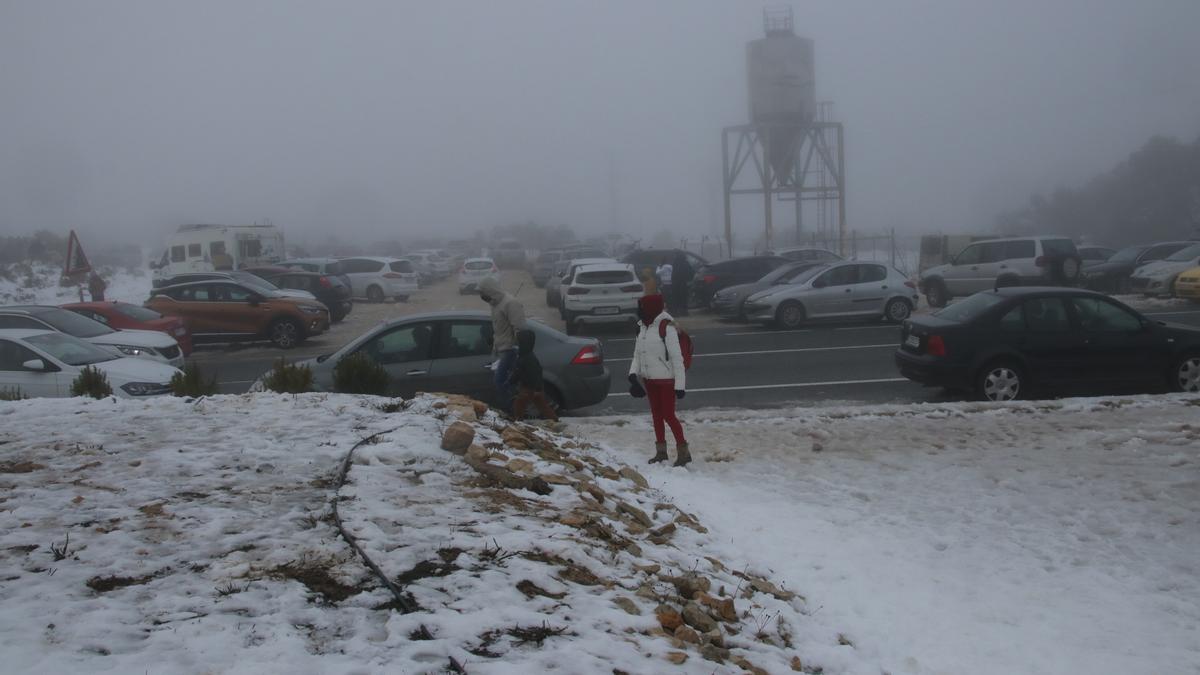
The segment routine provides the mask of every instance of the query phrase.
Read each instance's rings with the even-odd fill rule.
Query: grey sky
[[[125,1],[0,1],[0,233],[43,228],[157,234],[184,222],[247,222],[268,218],[298,234],[330,231],[364,239],[442,232],[469,232],[518,219],[571,224],[580,232],[609,230],[609,159],[617,168],[621,228],[627,231],[714,232],[720,171],[720,127],[746,121],[744,42],[761,36],[761,4],[738,0],[414,2]],[[850,225],[861,230],[984,229],[996,211],[1018,205],[1034,190],[1074,184],[1113,164],[1156,133],[1191,138],[1200,133],[1199,3],[1194,0],[816,1],[795,3],[797,32],[816,41],[818,94],[847,126]],[[739,207],[741,233],[754,234],[757,213]]]

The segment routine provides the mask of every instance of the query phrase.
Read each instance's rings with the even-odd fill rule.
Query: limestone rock
[[[694,602],[689,602],[684,608],[682,614],[683,619],[686,623],[702,633],[707,633],[717,628],[717,623],[704,609]]]
[[[676,527],[674,523],[669,523],[651,531],[649,539],[654,543],[660,545],[665,545],[671,538],[676,531]]]
[[[717,646],[712,644],[708,644],[701,647],[701,656],[707,660],[717,662],[715,663],[723,664],[730,654],[729,650]]]
[[[637,471],[631,467],[625,466],[620,469],[619,474],[622,477],[634,483],[640,487],[645,488],[649,487],[648,481]]]
[[[553,485],[569,485],[572,481],[567,477],[560,474],[542,474],[541,478],[546,482]]]
[[[471,444],[467,450],[466,455],[469,459],[477,461],[486,461],[489,457],[489,451],[485,448],[477,444]]]
[[[743,670],[754,674],[755,675],[769,675],[766,671],[753,665],[749,660],[742,656],[734,656],[731,660],[733,663]]]
[[[634,568],[639,571],[650,575],[657,574],[661,568],[660,564],[639,565],[634,564]]]
[[[533,463],[527,460],[517,458],[509,460],[506,464],[506,468],[513,473],[531,473],[534,467]]]
[[[737,618],[736,607],[732,598],[715,598],[705,593],[697,593],[696,600],[709,609],[710,613],[727,622],[736,622]]]
[[[632,599],[622,596],[614,600],[613,603],[627,613],[636,616],[641,616],[641,611],[637,604]]]
[[[774,597],[785,602],[790,601],[796,597],[796,594],[789,591],[784,591],[768,580],[759,578],[752,577],[748,579],[752,588],[760,592]]]
[[[492,452],[489,456],[489,460],[493,460],[500,463],[507,463],[511,458],[507,455],[503,453],[497,452]]]
[[[679,595],[685,599],[690,600],[694,598],[700,592],[707,593],[711,587],[711,581],[706,577],[693,573],[689,573],[682,576],[676,577],[671,577],[667,579],[676,589]]]
[[[680,665],[686,662],[689,656],[685,652],[677,651],[667,652],[666,659],[673,664]]]
[[[803,664],[799,656],[793,656],[790,663],[791,670],[798,672],[801,672],[803,669]]]
[[[620,474],[615,470],[610,467],[597,463],[593,465],[593,470],[595,474],[603,478],[616,481],[620,479]]]
[[[673,634],[676,629],[683,624],[684,620],[680,612],[673,607],[665,604],[657,607],[655,611],[656,617],[661,627],[668,632]]]
[[[529,439],[525,435],[515,428],[510,426],[505,428],[501,431],[501,438],[505,445],[517,449],[529,449],[530,445]]]
[[[718,629],[701,635],[701,640],[707,644],[712,644],[719,647],[724,648],[726,647],[725,642],[724,635],[719,628]]]
[[[449,426],[444,433],[441,445],[441,449],[460,455],[464,455],[472,443],[475,437],[475,430],[471,425],[461,421],[458,421]]]
[[[617,505],[617,511],[628,515],[645,528],[649,528],[653,526],[653,522],[645,512],[638,508],[624,501],[619,501]]]
[[[477,418],[481,418],[489,411],[489,407],[487,404],[480,401],[472,401],[472,407],[474,412]]]
[[[686,625],[681,625],[674,630],[674,637],[686,643],[693,644],[700,644],[700,634],[692,628]]]
[[[472,423],[477,422],[478,418],[473,407],[462,405],[450,405],[447,409],[448,413],[459,418],[462,421]]]

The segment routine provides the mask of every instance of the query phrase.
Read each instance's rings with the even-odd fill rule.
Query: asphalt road
[[[953,395],[936,388],[926,388],[900,377],[891,357],[899,342],[899,327],[892,324],[870,323],[819,325],[796,331],[775,330],[731,322],[690,331],[696,347],[696,357],[688,376],[688,394],[681,407],[760,407],[869,403],[906,403],[954,400]],[[242,393],[284,353],[265,353],[260,349],[215,349],[198,350],[193,356],[208,372],[215,372],[223,393]],[[606,360],[613,373],[613,389],[605,403],[576,412],[583,415],[645,410],[645,402],[628,397],[626,377],[634,341],[628,332],[596,333],[603,343]],[[285,354],[288,362],[334,351],[341,343],[331,340],[315,341]],[[1170,311],[1149,311],[1145,314],[1158,319],[1200,326],[1200,309],[1178,309]]]

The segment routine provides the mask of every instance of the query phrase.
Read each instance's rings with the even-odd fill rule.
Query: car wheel
[[[1024,395],[1027,384],[1023,373],[1016,365],[1008,361],[997,361],[989,364],[980,370],[976,380],[976,393],[982,400],[1002,402],[1014,400]]]
[[[1169,383],[1173,391],[1191,393],[1200,393],[1200,353],[1193,352],[1180,358],[1172,369]]]
[[[786,301],[779,306],[776,313],[776,323],[781,327],[787,329],[793,329],[798,327],[804,323],[806,317],[806,313],[804,307],[801,303],[794,301]]]
[[[909,303],[905,300],[901,298],[893,298],[886,304],[884,312],[886,319],[895,323],[901,323],[910,316],[912,309]]]
[[[345,319],[347,314],[344,312],[339,312],[335,314],[331,313],[330,319],[332,323],[340,323]]]
[[[372,285],[367,288],[366,295],[368,301],[375,303],[379,303],[383,302],[385,297],[382,288],[376,285]]]
[[[938,308],[945,307],[949,298],[944,283],[937,280],[933,280],[926,283],[926,301],[931,307]]]
[[[292,319],[278,319],[269,326],[268,335],[271,342],[277,347],[284,349],[290,349],[295,347],[304,339],[303,328],[299,323]]]

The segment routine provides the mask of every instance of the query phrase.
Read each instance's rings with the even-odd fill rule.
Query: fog
[[[720,230],[720,127],[746,122],[745,42],[762,36],[762,4],[730,0],[427,2],[206,1],[16,2],[0,2],[0,234],[46,228],[151,240],[182,223],[271,221],[305,238],[329,234],[356,239],[468,233],[519,220],[570,225],[580,234],[669,230],[682,234],[714,234]],[[835,117],[846,124],[849,224],[860,231],[984,230],[998,211],[1019,205],[1033,192],[1079,183],[1111,166],[1157,133],[1191,139],[1200,133],[1200,4],[1192,0],[1025,0],[1008,2],[817,0],[794,3],[797,33],[816,40],[818,97],[835,102]],[[757,233],[756,212],[738,207],[738,233]]]

